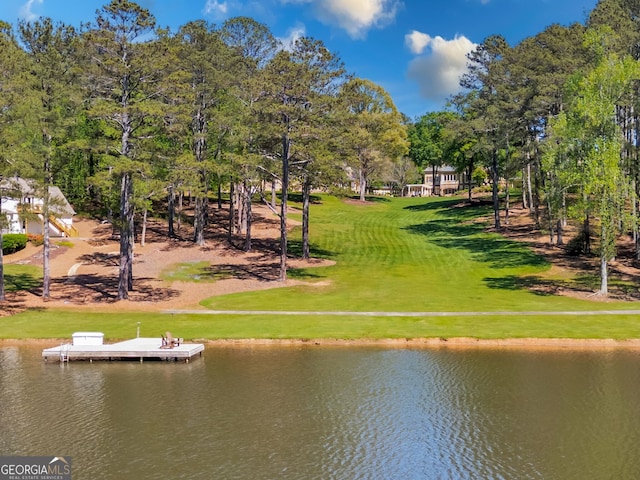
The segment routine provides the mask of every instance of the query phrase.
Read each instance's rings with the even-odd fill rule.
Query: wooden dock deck
[[[169,360],[174,361],[182,360],[187,362],[193,357],[203,352],[204,344],[182,343],[171,348],[162,348],[162,338],[136,338],[112,344],[84,345],[63,344],[57,347],[47,348],[42,351],[42,356],[45,361],[97,360],[139,359],[141,362],[145,359]]]

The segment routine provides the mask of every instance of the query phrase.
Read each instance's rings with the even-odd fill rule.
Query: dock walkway
[[[45,361],[100,360],[140,359],[141,363],[144,359],[181,360],[188,362],[191,358],[201,353],[205,349],[203,344],[182,343],[171,348],[162,348],[162,338],[136,338],[112,344],[83,345],[64,344],[60,346],[44,349],[42,355]]]

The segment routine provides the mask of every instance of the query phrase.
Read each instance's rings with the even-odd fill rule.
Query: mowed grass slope
[[[328,281],[330,286],[304,286],[216,297],[203,302],[208,308],[227,310],[275,310],[409,312],[530,311],[605,309],[603,304],[531,292],[522,285],[534,282],[536,275],[551,267],[543,258],[531,252],[525,245],[486,231],[486,224],[477,220],[491,212],[488,206],[466,206],[458,199],[393,198],[364,204],[346,203],[332,197],[322,197],[321,203],[312,206],[311,237],[315,255],[331,258],[337,262],[335,266],[291,272],[290,276],[311,282]],[[605,308],[632,308],[627,304],[607,304]]]
[[[602,303],[534,293],[525,288],[551,267],[523,245],[486,231],[486,225],[477,220],[492,213],[487,206],[464,207],[458,199],[381,199],[365,204],[341,201],[324,195],[312,207],[311,236],[314,256],[335,260],[335,266],[289,271],[290,276],[306,281],[308,285],[216,297],[203,302],[208,308],[220,310],[295,312],[486,312],[482,315],[407,316],[307,314],[221,314],[209,315],[183,314],[113,313],[47,309],[26,312],[12,317],[0,317],[0,338],[69,338],[74,331],[102,331],[108,339],[130,338],[135,335],[138,322],[143,336],[158,336],[168,330],[185,339],[356,339],[451,337],[500,338],[572,338],[617,339],[640,338],[640,323],[637,316],[628,314],[612,315],[604,311],[640,309],[640,304],[618,302]],[[525,312],[582,311],[603,309],[603,315],[523,315],[493,314],[489,312]],[[39,280],[26,272],[12,272],[14,266],[7,266],[14,289]],[[291,250],[299,250],[299,230],[291,234]]]

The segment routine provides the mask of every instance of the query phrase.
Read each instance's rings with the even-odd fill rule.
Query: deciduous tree
[[[388,93],[381,87],[368,80],[354,78],[345,83],[340,93],[340,101],[343,114],[340,120],[343,124],[344,128],[341,138],[343,145],[342,150],[349,163],[355,167],[358,177],[360,200],[364,201],[370,177],[374,174],[384,160],[390,158],[399,158],[408,152],[407,130],[401,115],[397,110]]]

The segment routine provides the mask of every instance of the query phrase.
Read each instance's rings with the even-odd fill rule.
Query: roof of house
[[[10,198],[15,199],[17,196],[23,198],[28,197],[37,198],[35,189],[30,182],[20,177],[14,176],[15,177],[5,178],[0,181],[0,190],[2,198]],[[58,186],[49,186],[50,203],[50,207],[56,214],[75,215],[75,211]]]
[[[456,168],[452,166],[448,165],[443,165],[436,168],[436,174],[448,174],[457,173]],[[429,166],[424,169],[425,174],[426,173],[431,174],[433,169],[433,167]]]
[[[52,200],[53,209],[61,213],[71,215],[75,215],[75,211],[62,192],[59,187],[55,186],[50,186],[49,189],[50,196]]]

